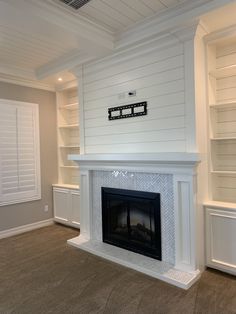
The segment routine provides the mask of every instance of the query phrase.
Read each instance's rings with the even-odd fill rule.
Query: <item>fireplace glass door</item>
[[[103,229],[103,241],[110,244],[120,247],[148,256],[161,260],[161,232],[160,209],[160,194],[140,191],[125,190],[109,188],[102,188],[102,207]]]

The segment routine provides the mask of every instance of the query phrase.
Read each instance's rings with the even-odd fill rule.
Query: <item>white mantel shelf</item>
[[[86,162],[92,162],[96,161],[97,162],[101,161],[114,162],[150,162],[165,163],[194,164],[200,162],[200,155],[197,153],[178,153],[172,152],[170,153],[152,153],[146,154],[138,153],[116,154],[83,154],[85,155],[72,154],[68,156],[69,160],[77,161],[81,163]]]
[[[197,164],[201,161],[199,154],[195,153],[144,153],[146,154],[138,153],[128,153],[126,154],[90,154],[78,155],[74,154],[68,155],[68,159],[76,162],[79,164],[80,170],[107,170],[107,171],[116,169],[117,170],[124,170],[128,171],[160,173],[179,174],[189,174],[191,175],[195,173]]]

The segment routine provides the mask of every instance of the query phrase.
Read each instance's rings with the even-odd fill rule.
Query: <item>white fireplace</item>
[[[70,155],[69,159],[78,162],[80,167],[81,223],[81,231],[79,236],[68,241],[69,244],[115,262],[142,272],[180,287],[187,289],[198,279],[200,272],[198,268],[197,249],[197,228],[196,213],[197,209],[196,194],[196,171],[199,160],[199,155],[194,153],[159,153],[157,154],[112,154]],[[161,193],[161,223],[162,245],[162,262],[139,254],[102,242],[102,212],[101,191],[102,187]]]

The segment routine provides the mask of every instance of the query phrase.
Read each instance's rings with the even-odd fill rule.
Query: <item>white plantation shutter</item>
[[[40,174],[39,134],[38,109],[38,104],[34,104],[5,100],[0,100],[0,205],[3,205],[28,201],[42,198],[41,197]]]

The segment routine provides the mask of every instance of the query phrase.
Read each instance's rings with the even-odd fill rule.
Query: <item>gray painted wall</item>
[[[53,217],[52,183],[57,183],[57,156],[56,113],[56,96],[54,92],[35,89],[2,82],[0,82],[0,98],[35,103],[39,104],[40,145],[41,171],[41,177],[42,199],[40,200],[5,206],[0,206],[0,231],[48,219]],[[49,211],[44,213],[44,205],[49,204]]]

